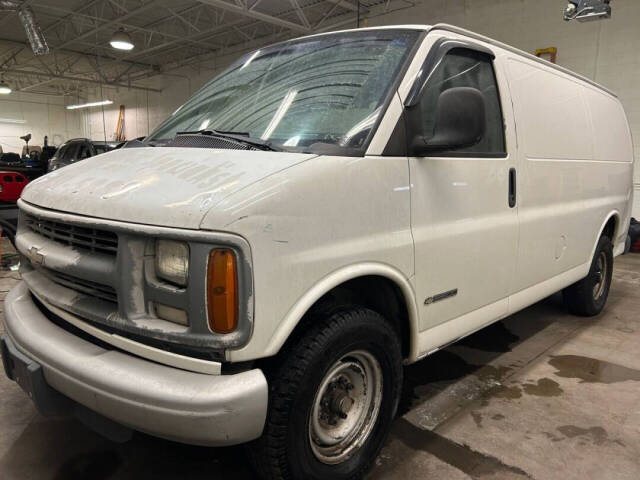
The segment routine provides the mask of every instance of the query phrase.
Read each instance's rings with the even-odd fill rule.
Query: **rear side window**
[[[8,183],[12,183],[13,182],[13,178],[11,176],[5,175],[3,178],[4,181]]]
[[[80,147],[79,153],[78,156],[78,160],[80,160],[88,158],[92,156],[92,154],[91,149],[89,144],[83,143]]]
[[[420,105],[422,120],[422,133],[427,139],[432,137],[434,133],[436,107],[440,94],[449,89],[459,87],[470,87],[478,89],[484,96],[486,111],[486,133],[480,142],[470,147],[449,152],[449,154],[462,154],[467,157],[473,154],[501,157],[506,155],[503,118],[495,74],[491,57],[479,52],[463,49],[453,49],[444,58],[438,67],[434,70],[424,91]]]

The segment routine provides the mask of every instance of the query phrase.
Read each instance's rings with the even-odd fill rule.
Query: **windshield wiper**
[[[276,147],[272,143],[261,139],[250,137],[249,133],[243,132],[224,131],[207,129],[192,131],[181,131],[176,133],[176,135],[203,135],[231,139],[240,143],[256,147],[263,150],[278,151],[283,151],[283,149]]]

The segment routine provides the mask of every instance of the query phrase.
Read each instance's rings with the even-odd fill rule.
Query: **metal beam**
[[[312,30],[309,27],[263,13],[258,12],[255,10],[247,9],[235,4],[228,3],[222,0],[198,0],[202,3],[234,13],[275,25],[281,26],[301,33],[308,33]]]
[[[356,13],[358,8],[356,4],[345,0],[324,0],[330,3],[335,4],[342,8]],[[365,6],[361,6],[362,9]]]
[[[18,75],[41,77],[55,79],[71,81],[75,81],[83,83],[88,83],[96,85],[101,85],[111,87],[115,87],[131,89],[158,93],[162,90],[153,88],[114,82],[104,82],[99,80],[62,75],[45,73],[14,69],[5,69],[2,73],[6,73]]]
[[[76,55],[85,58],[101,58],[99,59],[126,64],[132,64],[140,67],[152,69],[156,67],[154,64],[133,61],[108,55],[98,55],[72,49],[68,49],[54,48],[54,50],[64,53]],[[29,47],[29,43],[10,39],[0,38],[0,43],[5,42],[20,45],[26,48]]]
[[[127,19],[143,12],[158,4],[159,0],[153,0],[117,18],[89,30],[59,45],[53,47],[53,49],[61,49],[77,41],[93,35],[97,32],[106,28],[117,26],[120,23]]]

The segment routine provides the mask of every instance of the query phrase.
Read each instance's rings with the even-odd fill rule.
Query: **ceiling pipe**
[[[35,55],[43,55],[49,53],[49,48],[40,28],[36,22],[33,9],[29,6],[23,6],[23,4],[12,0],[0,0],[0,10],[17,12],[17,14],[25,30],[33,51]]]

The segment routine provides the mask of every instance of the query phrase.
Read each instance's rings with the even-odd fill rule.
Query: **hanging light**
[[[114,102],[110,100],[103,100],[101,101],[92,102],[81,104],[67,105],[66,108],[68,110],[72,110],[90,107],[106,105],[110,105]]]
[[[5,82],[0,80],[0,94],[10,94],[12,91],[11,87]]]
[[[131,36],[127,33],[121,28],[116,32],[115,32],[110,41],[111,47],[115,49],[128,51],[133,49],[134,45]]]

